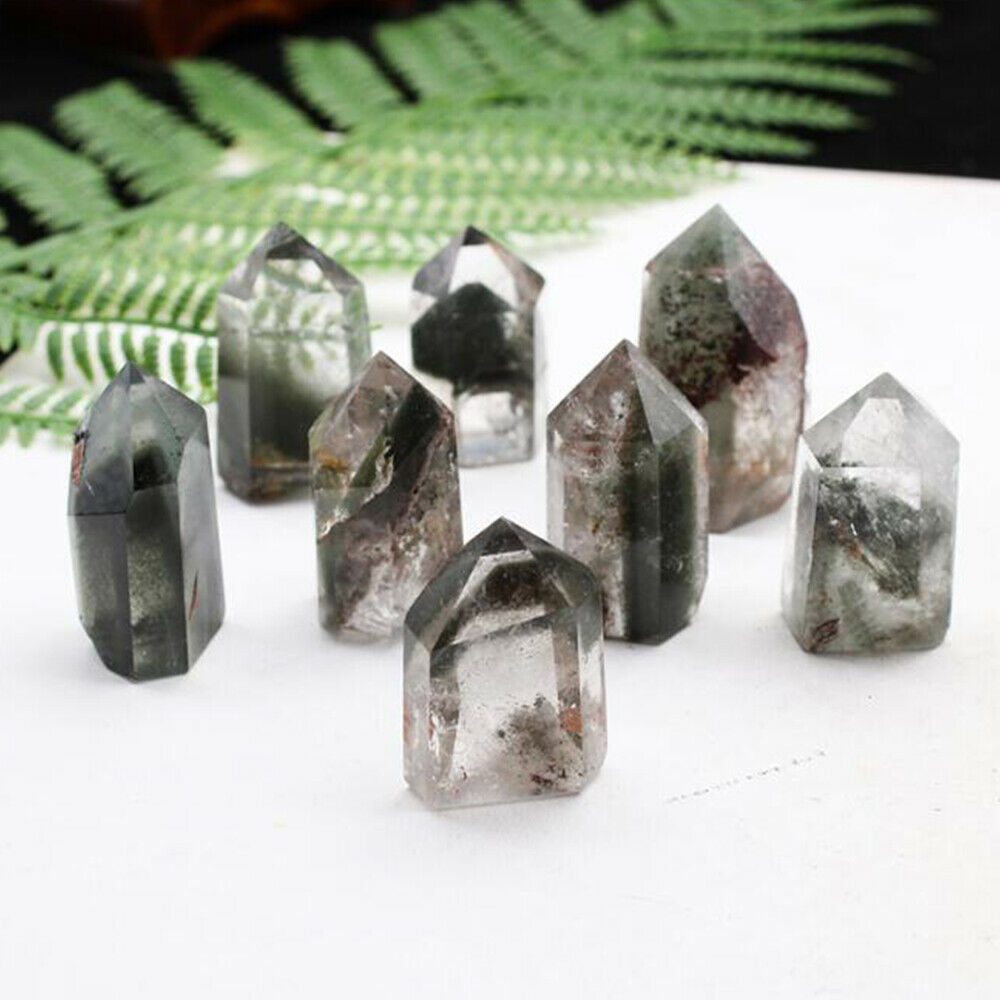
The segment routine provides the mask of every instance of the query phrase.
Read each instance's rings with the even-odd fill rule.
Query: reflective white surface
[[[218,492],[228,620],[189,676],[134,687],[103,669],[75,618],[65,514],[69,450],[0,448],[0,993],[9,998],[462,998],[802,998],[992,1000],[999,992],[1000,870],[995,857],[1000,828],[1000,664],[996,383],[1000,367],[996,304],[1000,184],[783,168],[746,168],[743,181],[605,219],[591,244],[529,253],[549,281],[542,302],[548,340],[548,400],[559,400],[623,336],[637,336],[642,269],[649,255],[716,201],[722,202],[798,296],[811,342],[809,424],[886,369],[926,400],[963,444],[954,615],[950,635],[937,651],[881,659],[813,657],[801,652],[780,618],[779,589],[788,504],[776,515],[711,539],[708,587],[694,623],[661,648],[606,644],[610,750],[602,773],[580,796],[439,814],[427,811],[402,783],[401,646],[347,646],[317,626],[312,516],[308,499],[254,507]],[[503,513],[539,533],[545,532],[544,454],[531,464],[462,471],[467,538]],[[376,346],[407,362],[409,274],[370,286]]]

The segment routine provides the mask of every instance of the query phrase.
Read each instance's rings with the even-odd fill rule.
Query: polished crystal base
[[[600,589],[593,575],[580,563],[508,521],[499,520],[470,542],[423,591],[406,616],[404,659],[404,733],[406,781],[433,808],[493,803],[579,792],[600,768],[607,748]]]
[[[797,641],[809,652],[871,653],[932,648],[942,642],[950,620],[959,446],[953,437],[927,409],[890,375],[882,375],[803,434],[783,588],[784,617]]]
[[[127,363],[94,404],[75,436],[68,506],[72,551],[81,622],[107,667],[133,681],[186,673],[221,625],[225,610],[212,469],[204,409],[172,388]]]

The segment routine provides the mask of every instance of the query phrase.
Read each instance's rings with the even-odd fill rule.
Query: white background
[[[802,654],[779,619],[779,579],[788,510],[711,541],[709,584],[695,624],[660,648],[607,647],[610,750],[604,770],[581,797],[433,814],[405,789],[401,774],[401,647],[343,645],[317,627],[309,500],[250,507],[220,491],[220,521],[229,610],[226,624],[189,676],[134,686],[105,671],[76,620],[64,513],[69,453],[52,445],[0,449],[0,994],[8,998],[494,997],[995,998],[1000,990],[1000,766],[998,602],[998,235],[1000,184],[780,168],[747,168],[738,183],[605,219],[589,244],[527,253],[549,280],[544,298],[551,406],[622,337],[636,337],[642,264],[716,200],[722,202],[797,293],[810,337],[810,412],[813,420],[886,368],[930,403],[963,443],[955,611],[947,643],[931,653],[845,660]],[[467,538],[502,513],[544,534],[543,455],[532,464],[462,472]],[[407,277],[372,284],[377,344],[406,362]]]

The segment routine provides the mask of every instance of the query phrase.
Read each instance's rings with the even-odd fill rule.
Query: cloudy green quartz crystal
[[[312,486],[316,521],[320,617],[325,628],[347,638],[382,638],[397,632],[412,601],[463,543],[454,419],[449,409],[386,355],[379,352],[368,363],[355,383],[323,412],[310,432]]]
[[[704,420],[679,391],[630,342],[622,341],[551,413],[548,420],[548,504],[549,536],[553,543],[591,567],[603,587],[605,636],[649,643],[660,643],[688,624],[697,609],[706,580],[708,515],[708,435]]]
[[[105,664],[114,672],[135,681],[186,673],[221,625],[225,611],[214,492],[214,482],[205,413],[201,405],[128,363],[95,401],[76,434],[73,451],[68,506],[72,550],[80,619]]]
[[[870,653],[933,648],[943,641],[950,619],[959,447],[951,433],[891,375],[883,374],[802,434],[783,589],[784,616],[796,640],[809,652]]]
[[[368,316],[364,288],[356,278],[284,224],[272,228],[222,287],[218,301],[219,374],[218,429],[219,471],[229,490],[246,499],[265,499],[281,495],[309,483],[308,430],[324,406],[354,379],[371,354]]]
[[[784,502],[791,490],[797,438],[801,430],[804,402],[804,378],[807,344],[801,317],[794,296],[722,208],[713,208],[648,263],[645,274],[639,347],[702,414],[709,428],[710,528],[720,532],[772,512]]]
[[[531,459],[534,452],[534,419],[542,353],[535,308],[544,284],[542,277],[493,238],[469,226],[417,272],[413,285],[411,343],[415,371],[455,411],[460,465],[478,466]]]
[[[406,617],[404,645],[404,718],[405,778],[413,790],[432,808],[502,802],[579,792],[599,770],[606,752],[606,723],[600,586],[586,566],[507,520],[500,519],[466,545],[417,598]]]

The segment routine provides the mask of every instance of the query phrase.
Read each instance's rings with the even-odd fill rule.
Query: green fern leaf
[[[42,383],[0,379],[0,444],[8,436],[11,430],[15,430],[21,445],[29,445],[39,431],[45,431],[61,438],[67,438],[71,436],[82,418],[91,398],[86,391],[79,389],[65,389]]]
[[[286,156],[290,149],[315,151],[322,142],[322,136],[312,125],[304,113],[281,97],[272,89],[232,66],[213,60],[190,60],[175,63],[173,68],[183,89],[199,118],[227,139],[258,154]]]
[[[114,173],[127,181],[130,189],[140,197],[151,198],[210,175],[222,159],[223,150],[200,131],[165,106],[142,95],[125,81],[115,81],[99,88],[81,93],[63,101],[56,107],[56,121],[63,131]]]
[[[178,63],[177,76],[200,126],[120,81],[69,99],[57,108],[57,124],[101,166],[19,126],[0,127],[0,183],[53,228],[79,228],[21,247],[0,241],[0,347],[14,346],[48,364],[53,375],[103,383],[129,359],[206,399],[215,384],[215,302],[219,285],[272,223],[282,219],[354,270],[416,266],[456,230],[471,221],[517,244],[525,238],[585,232],[592,214],[603,207],[683,192],[704,177],[728,175],[712,156],[802,156],[810,147],[803,130],[840,129],[858,123],[847,105],[817,96],[817,92],[881,94],[889,87],[871,68],[913,62],[898,50],[830,36],[881,24],[923,22],[925,8],[867,0],[630,0],[597,15],[579,0],[474,0],[376,30],[375,39],[384,67],[348,42],[297,39],[285,50],[289,74],[306,106],[345,132],[325,135],[302,109],[240,70],[211,60]],[[108,192],[100,168],[118,177],[146,204],[123,209]],[[19,436],[30,437],[41,425],[31,416],[16,423]],[[0,410],[0,428],[16,425]]]
[[[22,125],[0,125],[0,187],[11,192],[44,224],[53,229],[71,228],[103,217],[118,210],[118,205],[110,194],[100,171],[89,161],[64,149],[34,130]]]
[[[285,52],[289,72],[298,93],[320,115],[342,127],[349,127],[369,119],[387,109],[399,106],[404,99],[368,57],[354,45],[345,41],[323,41],[301,37],[287,44]]]

